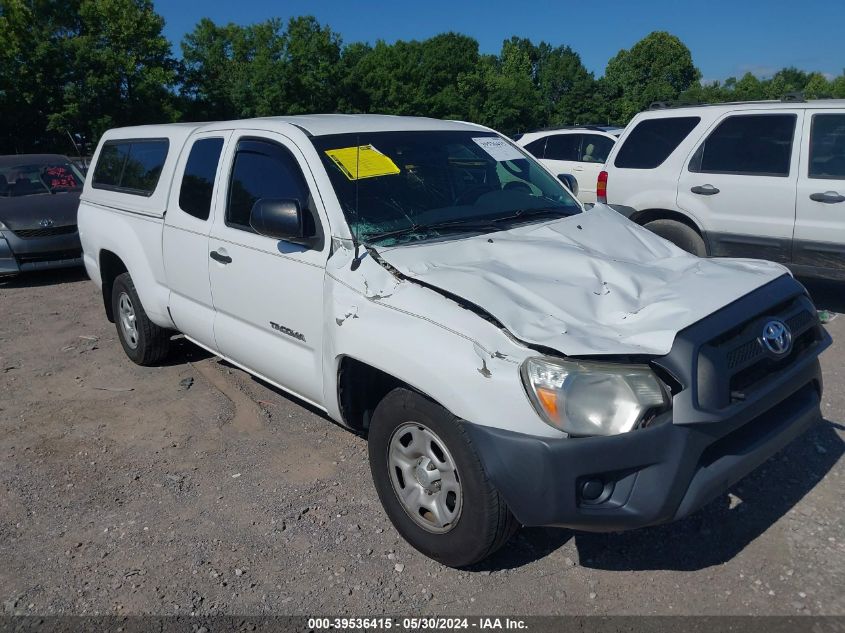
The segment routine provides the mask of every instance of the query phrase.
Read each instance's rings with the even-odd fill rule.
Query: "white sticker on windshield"
[[[472,140],[489,154],[494,159],[499,162],[506,161],[524,159],[525,157],[520,151],[500,137],[473,137]]]

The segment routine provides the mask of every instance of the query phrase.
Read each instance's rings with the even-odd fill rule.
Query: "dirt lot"
[[[525,529],[485,566],[473,571],[451,571],[421,556],[399,538],[383,514],[370,480],[365,442],[317,413],[181,340],[165,367],[141,368],[128,361],[104,315],[95,286],[79,272],[30,276],[0,286],[0,613],[77,614],[408,614],[433,612],[447,614],[845,614],[845,530],[843,512],[845,409],[845,315],[829,323],[835,346],[824,356],[826,387],[824,421],[738,485],[731,493],[680,523],[621,534],[597,535],[550,529]],[[822,306],[845,312],[845,286],[813,286],[815,297]]]

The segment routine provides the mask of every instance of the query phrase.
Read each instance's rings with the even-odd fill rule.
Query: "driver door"
[[[212,226],[209,242],[209,274],[215,314],[214,333],[218,348],[226,357],[322,409],[323,280],[328,252],[323,230],[325,215],[317,196],[311,195],[316,188],[301,152],[291,140],[279,134],[241,132],[231,143],[226,163],[224,203]],[[258,235],[249,225],[250,212],[255,202],[263,198],[295,199],[312,214],[317,228],[317,237],[306,246]]]

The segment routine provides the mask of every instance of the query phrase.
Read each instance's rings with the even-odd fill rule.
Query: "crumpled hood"
[[[381,258],[410,278],[459,296],[491,313],[516,337],[527,343],[548,347],[567,355],[647,354],[662,355],[669,352],[677,332],[755,289],[787,273],[784,266],[759,260],[704,259],[693,256],[628,220],[605,205],[596,205],[593,209],[573,217],[465,239],[409,245],[379,250]]]

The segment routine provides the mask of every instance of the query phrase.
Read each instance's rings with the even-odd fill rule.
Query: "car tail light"
[[[597,195],[597,202],[605,204],[607,203],[607,193],[608,171],[601,171],[598,176],[596,193]]]

